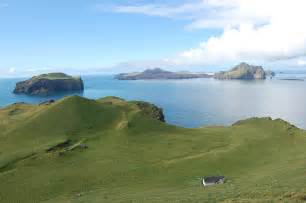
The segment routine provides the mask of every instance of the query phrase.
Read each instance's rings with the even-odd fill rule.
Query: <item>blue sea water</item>
[[[171,80],[131,81],[122,81],[114,80],[112,76],[84,76],[85,90],[81,95],[85,97],[94,99],[106,96],[117,96],[129,100],[141,100],[153,103],[163,108],[165,113],[167,122],[173,124],[185,127],[198,127],[210,125],[229,125],[239,120],[255,116],[259,117],[270,116],[273,118],[282,118],[300,127],[306,129],[306,81],[284,80],[279,80],[279,78],[305,78],[305,74],[280,74],[276,79],[260,81],[222,81],[211,79]],[[0,107],[18,102],[37,103],[50,99],[58,99],[67,95],[61,94],[50,97],[34,97],[23,95],[14,95],[12,92],[16,82],[23,79],[0,79]]]

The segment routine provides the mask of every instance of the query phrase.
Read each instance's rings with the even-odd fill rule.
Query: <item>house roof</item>
[[[224,176],[212,176],[208,177],[203,177],[204,181],[207,183],[214,183],[220,180],[224,179]]]

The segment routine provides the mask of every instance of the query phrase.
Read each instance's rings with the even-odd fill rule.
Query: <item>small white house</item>
[[[217,184],[223,184],[225,181],[225,177],[223,176],[213,176],[209,177],[203,177],[202,179],[202,183],[204,187]]]

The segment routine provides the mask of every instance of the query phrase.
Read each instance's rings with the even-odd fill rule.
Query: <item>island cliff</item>
[[[249,80],[262,80],[266,79],[266,75],[267,75],[263,68],[260,66],[256,66],[250,65],[246,63],[241,63],[228,71],[222,71],[218,73],[217,72],[214,76],[215,79],[226,80],[236,79]]]
[[[47,74],[43,74],[38,76],[35,76],[30,79],[23,81],[17,83],[13,93],[17,94],[38,95],[50,95],[54,94],[58,92],[73,91],[83,91],[84,89],[84,85],[82,79],[79,77],[74,77],[67,75],[63,73],[51,73]]]
[[[159,68],[154,68],[156,69],[148,69],[142,72],[126,73],[122,73],[115,76],[115,79],[122,80],[141,80],[160,79],[185,79],[204,78],[208,78],[213,77],[209,75],[204,73],[200,73],[182,72],[172,72],[163,70]]]

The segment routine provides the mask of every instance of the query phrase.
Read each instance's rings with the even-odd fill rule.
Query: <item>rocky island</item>
[[[246,63],[241,63],[228,71],[222,71],[218,73],[217,72],[214,76],[215,79],[226,80],[236,79],[247,80],[265,80],[267,75],[271,75],[275,74],[272,72],[268,72],[266,73],[262,66],[258,66],[250,65]]]
[[[122,80],[142,80],[161,79],[185,79],[204,78],[209,78],[213,76],[204,73],[200,73],[182,72],[175,72],[167,71],[159,68],[155,68],[153,69],[148,69],[142,72],[126,73],[122,73],[115,76],[115,79]]]
[[[63,73],[51,73],[47,74],[44,74],[36,76],[24,81],[18,82],[15,87],[14,92],[16,94],[39,95],[50,95],[54,94],[58,92],[77,91],[83,91],[84,89],[84,85],[82,79],[79,77],[73,77]]]

